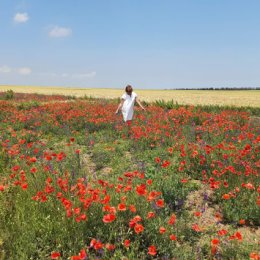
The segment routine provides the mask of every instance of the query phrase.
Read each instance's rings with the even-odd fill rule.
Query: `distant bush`
[[[4,94],[3,99],[6,100],[10,100],[14,99],[14,91],[12,90],[7,90]]]
[[[28,109],[39,107],[39,102],[35,101],[31,101],[29,102],[22,102],[17,105],[18,110],[30,110]]]

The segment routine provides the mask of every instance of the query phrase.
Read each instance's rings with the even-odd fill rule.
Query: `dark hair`
[[[127,85],[125,88],[125,90],[127,93],[131,93],[133,90],[132,86],[131,85]]]

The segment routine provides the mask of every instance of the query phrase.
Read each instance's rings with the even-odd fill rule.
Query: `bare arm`
[[[121,111],[124,101],[124,99],[121,99],[121,100],[120,104],[119,104],[117,109],[115,113],[117,114],[119,111],[120,109]]]
[[[145,110],[144,106],[143,106],[137,97],[136,96],[136,101],[138,104],[142,109],[143,110]]]

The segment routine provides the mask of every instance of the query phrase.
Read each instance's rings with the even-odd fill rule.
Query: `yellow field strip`
[[[143,90],[135,89],[135,91],[139,97],[139,99],[144,101],[151,102],[157,100],[163,100],[167,101],[172,100],[181,104],[190,104],[195,105],[199,104],[204,105],[222,105],[243,106],[260,107],[260,90],[240,90],[224,91],[220,90],[216,91],[208,90],[210,91],[204,90]],[[88,88],[84,89],[76,88],[52,87],[24,86],[18,86],[0,85],[0,92],[2,92],[10,89],[18,93],[29,93],[48,94],[52,95],[56,94],[76,96],[76,97],[85,96],[89,96],[97,98],[114,98],[121,97],[125,89],[110,89]]]

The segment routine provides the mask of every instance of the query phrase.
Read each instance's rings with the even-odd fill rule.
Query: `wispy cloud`
[[[13,19],[15,23],[24,23],[28,21],[29,19],[29,17],[27,13],[16,13]]]
[[[31,68],[27,67],[21,67],[23,68],[18,68],[17,71],[20,75],[30,75],[32,72]]]
[[[57,73],[47,72],[39,72],[41,73],[36,73],[37,76],[48,77],[58,77],[58,74]]]
[[[72,32],[71,28],[62,27],[58,26],[54,26],[49,32],[49,36],[51,37],[55,37],[57,38],[62,37],[66,37],[71,35],[72,33]]]
[[[82,79],[83,78],[92,78],[96,76],[96,72],[95,71],[91,71],[93,72],[86,73],[72,74],[72,78]]]
[[[5,65],[4,65],[0,67],[0,73],[10,73],[12,70],[9,66]]]
[[[72,73],[74,74],[68,73],[63,73],[45,72],[38,73],[34,74],[43,77],[54,77],[58,78],[75,79],[80,79],[91,78],[95,77],[97,73],[94,71],[90,72],[84,73]]]

